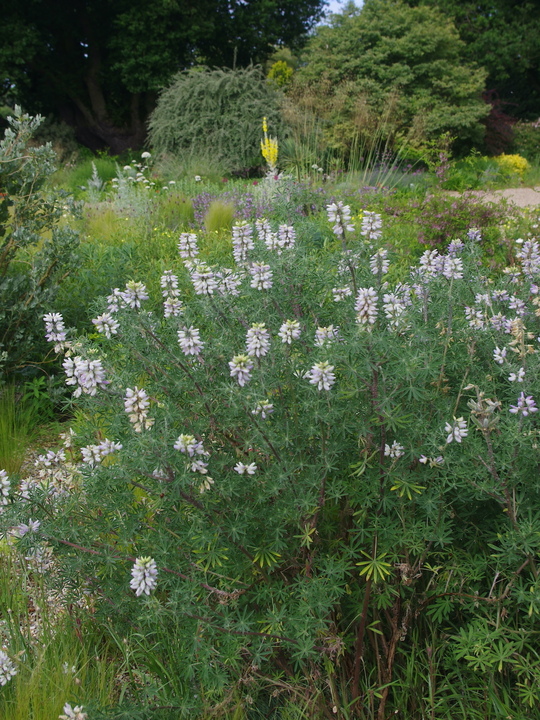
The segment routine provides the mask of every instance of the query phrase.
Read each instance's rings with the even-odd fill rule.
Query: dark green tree
[[[423,5],[434,6],[452,18],[461,38],[465,42],[464,57],[482,66],[487,70],[486,89],[497,96],[508,114],[521,119],[536,119],[540,114],[540,3],[536,0],[406,0],[407,4],[414,6]]]
[[[75,127],[79,141],[93,148],[110,147],[114,153],[143,143],[146,133],[146,118],[154,105],[157,92],[179,71],[197,65],[234,67],[263,62],[280,43],[296,48],[307,32],[322,15],[325,0],[155,0],[151,3],[140,0],[58,0],[52,3],[41,0],[4,0],[0,25],[0,91],[18,101],[29,111],[56,115]]]
[[[366,127],[369,134],[373,132],[374,119],[385,117],[385,132],[405,134],[413,130],[417,139],[434,139],[445,133],[471,143],[481,140],[483,129],[479,122],[488,111],[481,98],[486,72],[476,65],[465,61],[463,57],[464,44],[451,20],[436,8],[421,6],[413,9],[399,0],[366,0],[361,11],[348,6],[343,13],[332,16],[330,26],[320,27],[307,44],[303,57],[304,65],[296,71],[292,94],[319,98],[315,105],[325,110],[330,130],[337,145]]]

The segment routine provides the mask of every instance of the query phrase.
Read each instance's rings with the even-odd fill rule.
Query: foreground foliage
[[[482,238],[476,230],[450,244],[444,253],[428,250],[407,277],[391,284],[391,236],[382,234],[379,217],[366,211],[356,229],[346,207],[331,203],[324,249],[314,250],[308,232],[262,222],[234,226],[229,269],[203,263],[194,234],[181,234],[178,261],[161,275],[161,298],[136,280],[113,292],[94,320],[99,337],[70,339],[58,314],[46,315],[47,337],[66,353],[63,364],[79,415],[69,447],[46,456],[43,476],[36,482],[3,479],[4,512],[0,523],[37,569],[75,599],[87,592],[94,600],[96,618],[119,643],[139,679],[138,700],[150,717],[189,717],[244,708],[246,716],[284,717],[294,705],[309,717],[384,718],[396,710],[411,718],[535,717],[538,708],[539,518],[537,468],[538,324],[540,249],[532,237],[515,245],[515,266],[490,280],[480,262]]]

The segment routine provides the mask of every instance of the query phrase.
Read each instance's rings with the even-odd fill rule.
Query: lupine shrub
[[[267,221],[235,224],[228,268],[205,263],[194,232],[180,235],[178,259],[161,276],[159,299],[139,280],[114,290],[93,320],[99,339],[70,337],[59,314],[45,315],[47,337],[64,356],[63,364],[79,417],[69,448],[48,452],[41,480],[2,476],[3,530],[39,519],[41,526],[13,542],[26,556],[51,560],[43,578],[61,584],[66,602],[83,594],[92,599],[94,616],[118,641],[138,676],[137,699],[147,718],[233,716],[281,718],[292,703],[310,718],[436,718],[539,717],[540,511],[538,465],[540,378],[540,246],[533,236],[515,241],[515,263],[493,281],[481,264],[481,244],[474,232],[450,243],[444,253],[428,248],[403,282],[390,285],[392,237],[381,229],[381,216],[366,210],[356,226],[348,207],[339,202],[329,204],[325,248],[315,247],[303,229]],[[67,456],[74,470],[67,481],[61,471]]]

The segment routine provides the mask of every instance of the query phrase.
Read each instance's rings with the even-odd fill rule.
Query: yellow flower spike
[[[262,126],[263,132],[266,134],[268,130],[266,117],[263,117]]]

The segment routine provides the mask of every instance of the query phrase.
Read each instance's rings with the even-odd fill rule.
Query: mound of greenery
[[[158,153],[181,155],[188,153],[196,146],[198,154],[211,156],[231,170],[244,168],[261,163],[260,146],[262,118],[266,116],[270,126],[274,129],[280,125],[279,109],[280,95],[274,86],[267,82],[261,68],[253,66],[234,70],[224,69],[194,68],[176,75],[171,85],[161,93],[157,106],[149,121],[149,135],[151,144]]]

